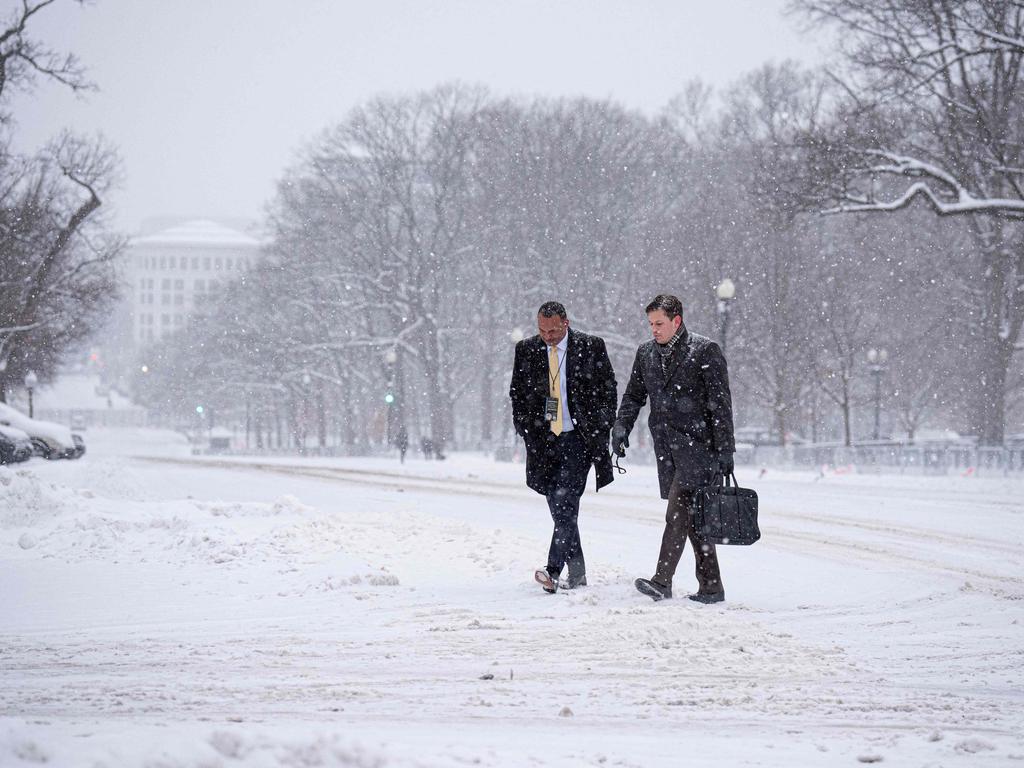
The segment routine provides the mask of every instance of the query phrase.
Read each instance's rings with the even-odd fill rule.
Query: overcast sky
[[[260,218],[276,182],[302,145],[374,93],[406,93],[455,79],[484,84],[500,95],[585,95],[612,99],[652,114],[662,107],[686,80],[697,77],[720,86],[767,61],[792,58],[808,62],[818,59],[818,43],[798,33],[795,21],[782,16],[785,0],[284,0],[99,0],[84,7],[62,0],[39,16],[34,32],[59,49],[76,52],[101,90],[79,99],[50,85],[14,102],[21,146],[38,146],[63,127],[102,132],[120,149],[125,179],[109,202],[123,231],[136,232],[147,218],[173,216]]]

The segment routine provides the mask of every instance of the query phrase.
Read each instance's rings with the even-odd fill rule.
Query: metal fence
[[[862,473],[955,474],[1024,474],[1024,447],[981,447],[965,442],[887,442],[857,443],[851,446],[834,443],[809,444],[794,446],[762,446],[742,448],[737,452],[737,463],[768,466],[788,466],[804,468],[845,468]]]

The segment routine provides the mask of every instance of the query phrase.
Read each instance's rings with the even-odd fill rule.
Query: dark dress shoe
[[[560,589],[571,590],[580,587],[587,587],[587,581],[586,576],[583,576],[578,579],[559,580],[558,585]]]
[[[722,602],[725,600],[725,593],[724,592],[710,593],[697,593],[688,595],[689,599],[704,604],[710,604]]]
[[[637,578],[634,583],[637,590],[641,593],[650,597],[655,601],[672,598],[672,594],[671,587],[662,585],[652,580]]]

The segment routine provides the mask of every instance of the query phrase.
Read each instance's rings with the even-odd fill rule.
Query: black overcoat
[[[669,356],[663,372],[661,352],[653,339],[638,348],[629,381],[621,402],[616,422],[631,432],[637,416],[649,397],[651,406],[649,425],[656,454],[661,497],[667,499],[675,475],[679,473],[682,487],[694,489],[709,485],[717,471],[719,454],[735,452],[731,399],[726,361],[719,345],[707,338],[685,330]]]
[[[584,439],[591,463],[595,467],[597,489],[613,481],[612,465],[609,451],[609,432],[615,417],[617,386],[612,366],[603,339],[570,329],[565,359],[565,370],[569,411],[574,427]],[[526,476],[528,487],[544,495],[551,492],[557,465],[550,425],[544,418],[544,402],[549,393],[550,384],[547,346],[540,335],[517,342],[510,391],[514,427],[523,438],[527,449]]]

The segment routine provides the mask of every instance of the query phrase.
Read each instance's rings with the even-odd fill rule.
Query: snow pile
[[[143,563],[157,561],[167,566],[186,568],[200,565],[236,569],[265,570],[269,564],[290,583],[276,586],[273,593],[284,595],[354,588],[399,586],[398,577],[361,559],[343,554],[350,544],[364,545],[373,535],[365,524],[347,522],[306,504],[293,494],[283,494],[268,502],[183,499],[158,501],[148,498],[143,482],[113,462],[100,460],[83,470],[75,466],[62,475],[69,480],[87,478],[93,487],[76,489],[43,480],[33,469],[0,469],[0,527],[13,533],[3,541],[21,549],[25,556],[41,558],[58,556],[66,562]]]
[[[0,529],[33,528],[58,517],[75,504],[75,492],[41,480],[29,469],[10,469],[0,465]]]

